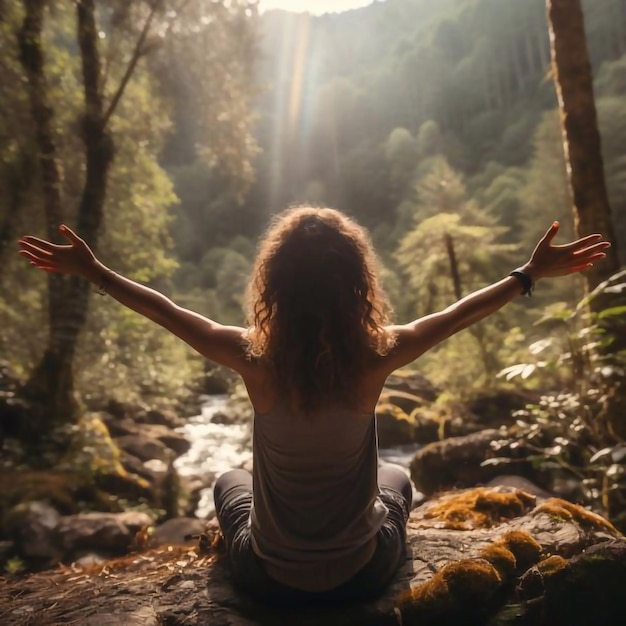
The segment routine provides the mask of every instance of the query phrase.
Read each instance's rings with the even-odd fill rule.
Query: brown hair
[[[367,359],[377,354],[386,354],[395,340],[386,329],[390,307],[377,279],[377,259],[368,236],[362,228],[342,213],[331,209],[302,207],[291,209],[277,216],[261,241],[251,281],[248,288],[247,311],[248,317],[247,350],[250,357],[265,360],[270,366],[277,384],[284,388],[290,405],[308,413],[329,405],[349,405],[358,392],[357,385]]]

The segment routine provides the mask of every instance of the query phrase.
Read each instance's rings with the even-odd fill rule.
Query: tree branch
[[[156,13],[157,8],[159,4],[158,0],[153,0],[150,12],[139,37],[136,44],[133,54],[118,88],[115,93],[103,118],[103,126],[105,128],[110,118],[116,109],[128,83],[142,54],[142,49],[150,29],[151,24]]]

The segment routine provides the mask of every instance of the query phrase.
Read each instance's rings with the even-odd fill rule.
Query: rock
[[[145,513],[136,512],[108,513],[93,512],[70,516],[65,516],[61,518],[56,529],[56,542],[66,555],[72,555],[81,551],[98,551],[113,554],[124,554],[130,549],[138,532],[152,525],[153,521],[151,517]]]
[[[626,540],[606,520],[576,505],[557,499],[545,500],[516,489],[498,488],[446,493],[414,510],[409,517],[406,561],[384,594],[367,602],[335,607],[303,606],[288,610],[273,610],[249,599],[233,587],[222,551],[204,543],[204,552],[197,547],[157,548],[129,558],[106,562],[100,567],[82,572],[57,570],[0,585],[0,606],[9,608],[8,618],[44,626],[65,622],[69,614],[76,623],[94,625],[153,624],[231,626],[319,626],[429,626],[532,625],[581,626],[622,624],[626,603]]]
[[[505,464],[494,464],[480,465],[486,460],[497,456],[490,443],[502,438],[501,432],[492,428],[460,437],[453,437],[434,443],[428,444],[416,452],[410,467],[411,477],[417,489],[428,495],[450,488],[467,487],[485,483],[499,475],[506,473],[520,475],[534,482],[541,482],[540,478],[520,452],[520,458],[510,460]]]
[[[488,393],[484,393],[473,398],[468,404],[468,408],[471,413],[476,416],[476,421],[482,428],[493,427],[512,424],[515,420],[513,413],[522,409],[529,404],[535,404],[539,402],[540,394],[527,390],[498,390]]]
[[[200,383],[199,388],[200,393],[208,395],[225,395],[230,393],[236,380],[231,371],[224,367],[216,366],[206,371]]]
[[[80,556],[77,555],[72,564],[76,567],[86,569],[99,565],[103,563],[107,560],[107,556],[92,552],[89,552]]]
[[[165,409],[161,410],[151,409],[137,417],[136,421],[154,425],[161,425],[173,429],[180,427],[184,424],[184,420],[179,417],[175,412]]]
[[[188,452],[191,447],[191,442],[182,435],[174,431],[170,431],[159,435],[156,438],[171,450],[175,452],[176,456],[180,456]]]
[[[421,374],[417,372],[406,370],[397,370],[386,379],[384,392],[392,393],[399,392],[415,397],[411,405],[434,402],[440,394],[440,390],[433,386],[427,378]],[[406,400],[411,401],[407,396]]]
[[[167,455],[162,458],[163,451],[159,452],[155,449],[150,450],[147,443],[139,443],[140,439],[155,440],[163,444],[178,456],[186,453],[192,445],[185,436],[164,425],[156,424],[138,424],[128,419],[116,420],[110,417],[106,423],[110,433],[115,436],[118,445],[142,460],[150,460],[135,452],[139,449],[145,449],[145,454],[153,453],[160,455],[151,457],[166,461]]]
[[[98,414],[103,422],[106,426],[109,432],[112,437],[118,437],[137,434],[140,430],[134,421],[128,417],[118,418],[106,412],[100,412]]]
[[[197,539],[186,539],[186,537],[197,536],[203,533],[206,523],[200,519],[187,517],[180,517],[171,519],[156,527],[150,538],[150,546],[173,545],[180,545],[191,542],[197,542]]]
[[[31,558],[57,560],[60,556],[60,552],[55,546],[55,531],[61,518],[60,514],[56,509],[44,502],[38,501],[21,503],[9,511],[4,522],[5,532],[15,540],[17,548],[22,555]]]
[[[387,448],[414,443],[414,424],[399,411],[389,404],[378,406],[376,414],[378,441],[380,448]]]
[[[130,611],[116,610],[110,613],[99,613],[96,615],[88,618],[81,624],[84,626],[161,626],[162,623],[153,607],[149,606],[145,606],[138,609]]]
[[[117,438],[116,442],[119,447],[134,456],[143,461],[147,461],[151,459],[158,459],[162,461],[167,462],[172,454],[167,446],[161,441],[147,435],[135,434],[137,435],[127,435]]]
[[[126,402],[122,402],[114,399],[110,399],[103,410],[117,419],[129,419],[134,421],[136,416],[146,412],[149,410],[146,404],[135,404]]]

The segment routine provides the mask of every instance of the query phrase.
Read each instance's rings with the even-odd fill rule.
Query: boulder
[[[210,539],[215,531],[211,529],[197,547],[164,547],[85,569],[59,570],[32,575],[0,586],[0,604],[5,624],[25,621],[42,626],[66,622],[68,614],[76,623],[115,626],[152,623],[186,626],[250,626],[261,624],[268,626],[354,626],[469,626],[514,624],[518,626],[606,626],[622,624],[626,605],[626,540],[607,521],[581,507],[559,499],[540,499],[522,490],[499,488],[448,492],[414,510],[409,517],[406,560],[384,594],[367,602],[335,607],[309,606],[277,610],[256,603],[233,587],[223,551]]]
[[[403,393],[407,395],[406,400],[412,400],[409,396],[413,396],[412,404],[433,403],[442,392],[437,388],[424,376],[417,372],[406,370],[398,370],[387,378],[383,393],[388,393],[391,395],[398,394],[399,399]]]
[[[167,426],[159,424],[137,423],[127,418],[120,420],[102,414],[109,432],[116,438],[117,445],[131,452],[127,446],[145,448],[147,444],[138,444],[139,439],[154,440],[163,444],[178,456],[186,453],[192,445],[186,437]],[[167,460],[161,456],[162,452],[157,452],[153,448],[152,453],[160,454],[149,458]],[[143,460],[150,460],[140,455],[130,452]],[[150,453],[149,449],[146,449],[146,454]]]
[[[515,420],[513,413],[522,409],[529,404],[537,404],[540,398],[540,394],[529,390],[507,390],[500,389],[478,395],[469,401],[467,407],[475,418],[476,423],[480,424],[482,428],[495,427],[512,424]]]
[[[55,531],[59,523],[61,516],[55,508],[42,501],[33,501],[20,504],[12,508],[6,515],[3,526],[6,534],[14,539],[18,552],[28,558],[49,560],[56,561],[60,556],[60,552],[54,543]]]
[[[181,418],[173,411],[165,409],[161,410],[152,409],[142,413],[136,417],[136,421],[149,424],[166,426],[170,429],[174,429],[180,427],[184,424],[184,420]]]
[[[519,449],[519,458],[509,458],[504,466],[501,462],[491,464],[488,460],[497,457],[491,443],[502,438],[501,431],[493,429],[488,429],[460,437],[453,437],[427,445],[417,451],[410,465],[410,475],[417,489],[428,495],[451,488],[468,487],[485,483],[502,474],[513,474],[522,476],[534,482],[541,482],[541,477],[526,458],[523,449]]]
[[[401,410],[396,409],[393,405],[386,404],[378,407],[376,415],[379,448],[387,448],[409,444],[414,442],[414,425],[412,421],[405,416]]]
[[[116,439],[117,445],[131,455],[143,461],[147,461],[153,459],[157,459],[166,462],[170,459],[172,453],[168,447],[161,441],[147,435],[139,434],[134,435],[126,435]]]
[[[150,538],[150,546],[173,545],[180,545],[191,542],[197,542],[197,536],[203,534],[206,523],[198,518],[184,517],[178,517],[166,521],[155,528]],[[195,536],[196,539],[190,538]]]
[[[100,553],[117,554],[124,554],[131,548],[138,533],[154,524],[152,518],[145,513],[128,511],[121,513],[106,513],[94,512],[62,517],[56,528],[55,541],[65,554],[66,558],[82,551],[96,551]]]

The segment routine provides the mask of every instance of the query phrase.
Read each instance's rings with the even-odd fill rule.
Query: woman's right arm
[[[396,345],[385,358],[385,370],[391,372],[413,361],[429,349],[461,330],[485,318],[501,308],[521,293],[521,285],[517,278],[510,276],[472,293],[440,312],[423,317],[405,325],[394,326],[389,329],[396,335]],[[558,223],[554,222],[537,245],[529,261],[519,269],[534,281],[549,277],[561,276],[582,271],[590,267],[605,256],[603,250],[609,247],[610,243],[602,240],[602,236],[598,234],[585,237],[568,244],[555,246],[551,243],[558,231]]]
[[[157,291],[113,272],[97,259],[87,244],[70,229],[62,225],[60,231],[68,239],[69,245],[59,245],[31,236],[25,236],[18,242],[21,255],[25,257],[36,267],[44,271],[80,276],[88,280],[122,304],[169,330],[207,358],[240,372],[250,367],[243,346],[244,328],[225,326],[175,304],[171,299]]]

